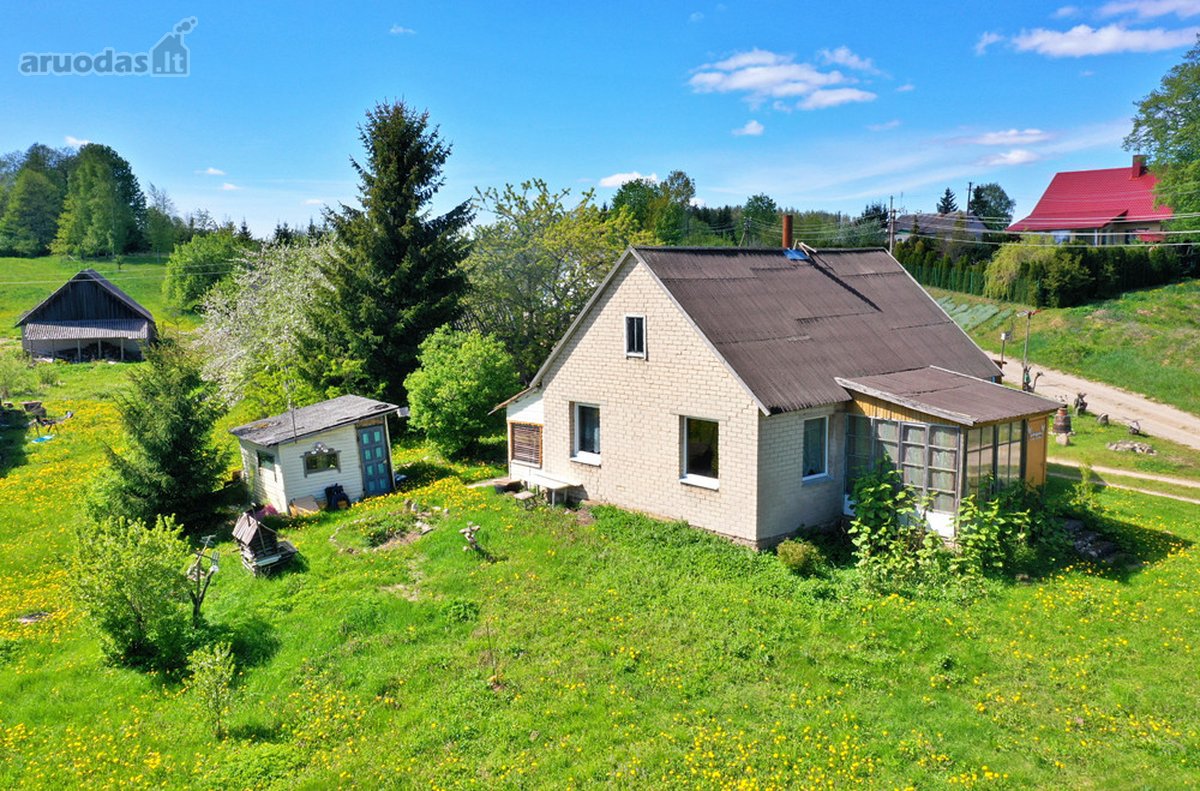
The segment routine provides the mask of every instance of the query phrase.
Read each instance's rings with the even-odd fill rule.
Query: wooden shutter
[[[542,466],[542,424],[518,423],[510,423],[510,460],[516,462],[538,467]]]

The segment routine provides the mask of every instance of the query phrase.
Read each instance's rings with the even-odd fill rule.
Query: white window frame
[[[646,316],[643,314],[625,314],[623,319],[625,348],[625,356],[628,358],[645,359],[647,357],[646,328]],[[641,319],[641,343],[642,351],[638,352],[630,351],[630,340],[629,329],[630,319]]]
[[[680,421],[680,456],[681,470],[680,483],[712,490],[719,490],[719,477],[714,477],[690,473],[688,467],[688,421],[693,420],[716,424],[717,430],[717,451],[719,456],[721,421],[714,419],[689,416],[683,415]]]
[[[830,415],[808,417],[803,421],[802,432],[801,465],[804,466],[804,456],[807,451],[805,444],[807,440],[807,426],[810,421],[819,420],[824,421],[825,428],[824,433],[824,443],[822,465],[822,471],[808,475],[802,473],[802,482],[812,482],[831,478],[829,470],[830,422]]]
[[[580,417],[580,408],[586,408],[595,409],[599,420],[601,409],[599,404],[580,402],[574,402],[572,406],[572,450],[571,461],[594,466],[601,465],[601,454],[581,450]],[[601,451],[604,445],[601,441]]]

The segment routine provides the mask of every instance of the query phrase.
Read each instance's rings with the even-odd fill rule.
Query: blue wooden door
[[[391,491],[391,476],[389,455],[387,446],[385,429],[383,425],[362,428],[358,430],[359,439],[360,459],[363,472],[364,496],[380,495]]]

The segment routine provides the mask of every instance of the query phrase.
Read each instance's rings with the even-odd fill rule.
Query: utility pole
[[[967,214],[971,214],[971,204],[972,196],[973,182],[969,181],[968,184],[967,196],[965,205],[964,209]]]
[[[1035,310],[1026,310],[1017,315],[1023,315],[1027,320],[1022,363],[1022,389],[1027,392],[1032,392],[1032,382],[1030,374],[1030,367],[1028,363],[1028,352],[1031,321],[1032,316],[1038,311]]]
[[[894,205],[894,196],[889,195],[889,202],[888,227],[888,249],[889,255],[894,254],[895,236],[895,223],[896,217]]]

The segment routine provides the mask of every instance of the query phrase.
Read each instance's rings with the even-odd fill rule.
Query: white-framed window
[[[601,448],[600,429],[600,406],[590,404],[576,403],[573,408],[573,435],[572,460],[588,464],[599,464]]]
[[[688,417],[683,417],[681,421],[682,469],[681,482],[713,489],[718,488],[719,476],[719,425],[717,421]]]
[[[646,339],[645,334],[646,320],[644,315],[625,315],[625,352],[627,357],[645,358],[646,354]]]
[[[828,417],[824,417],[811,418],[804,421],[803,451],[802,462],[804,481],[828,476]]]

